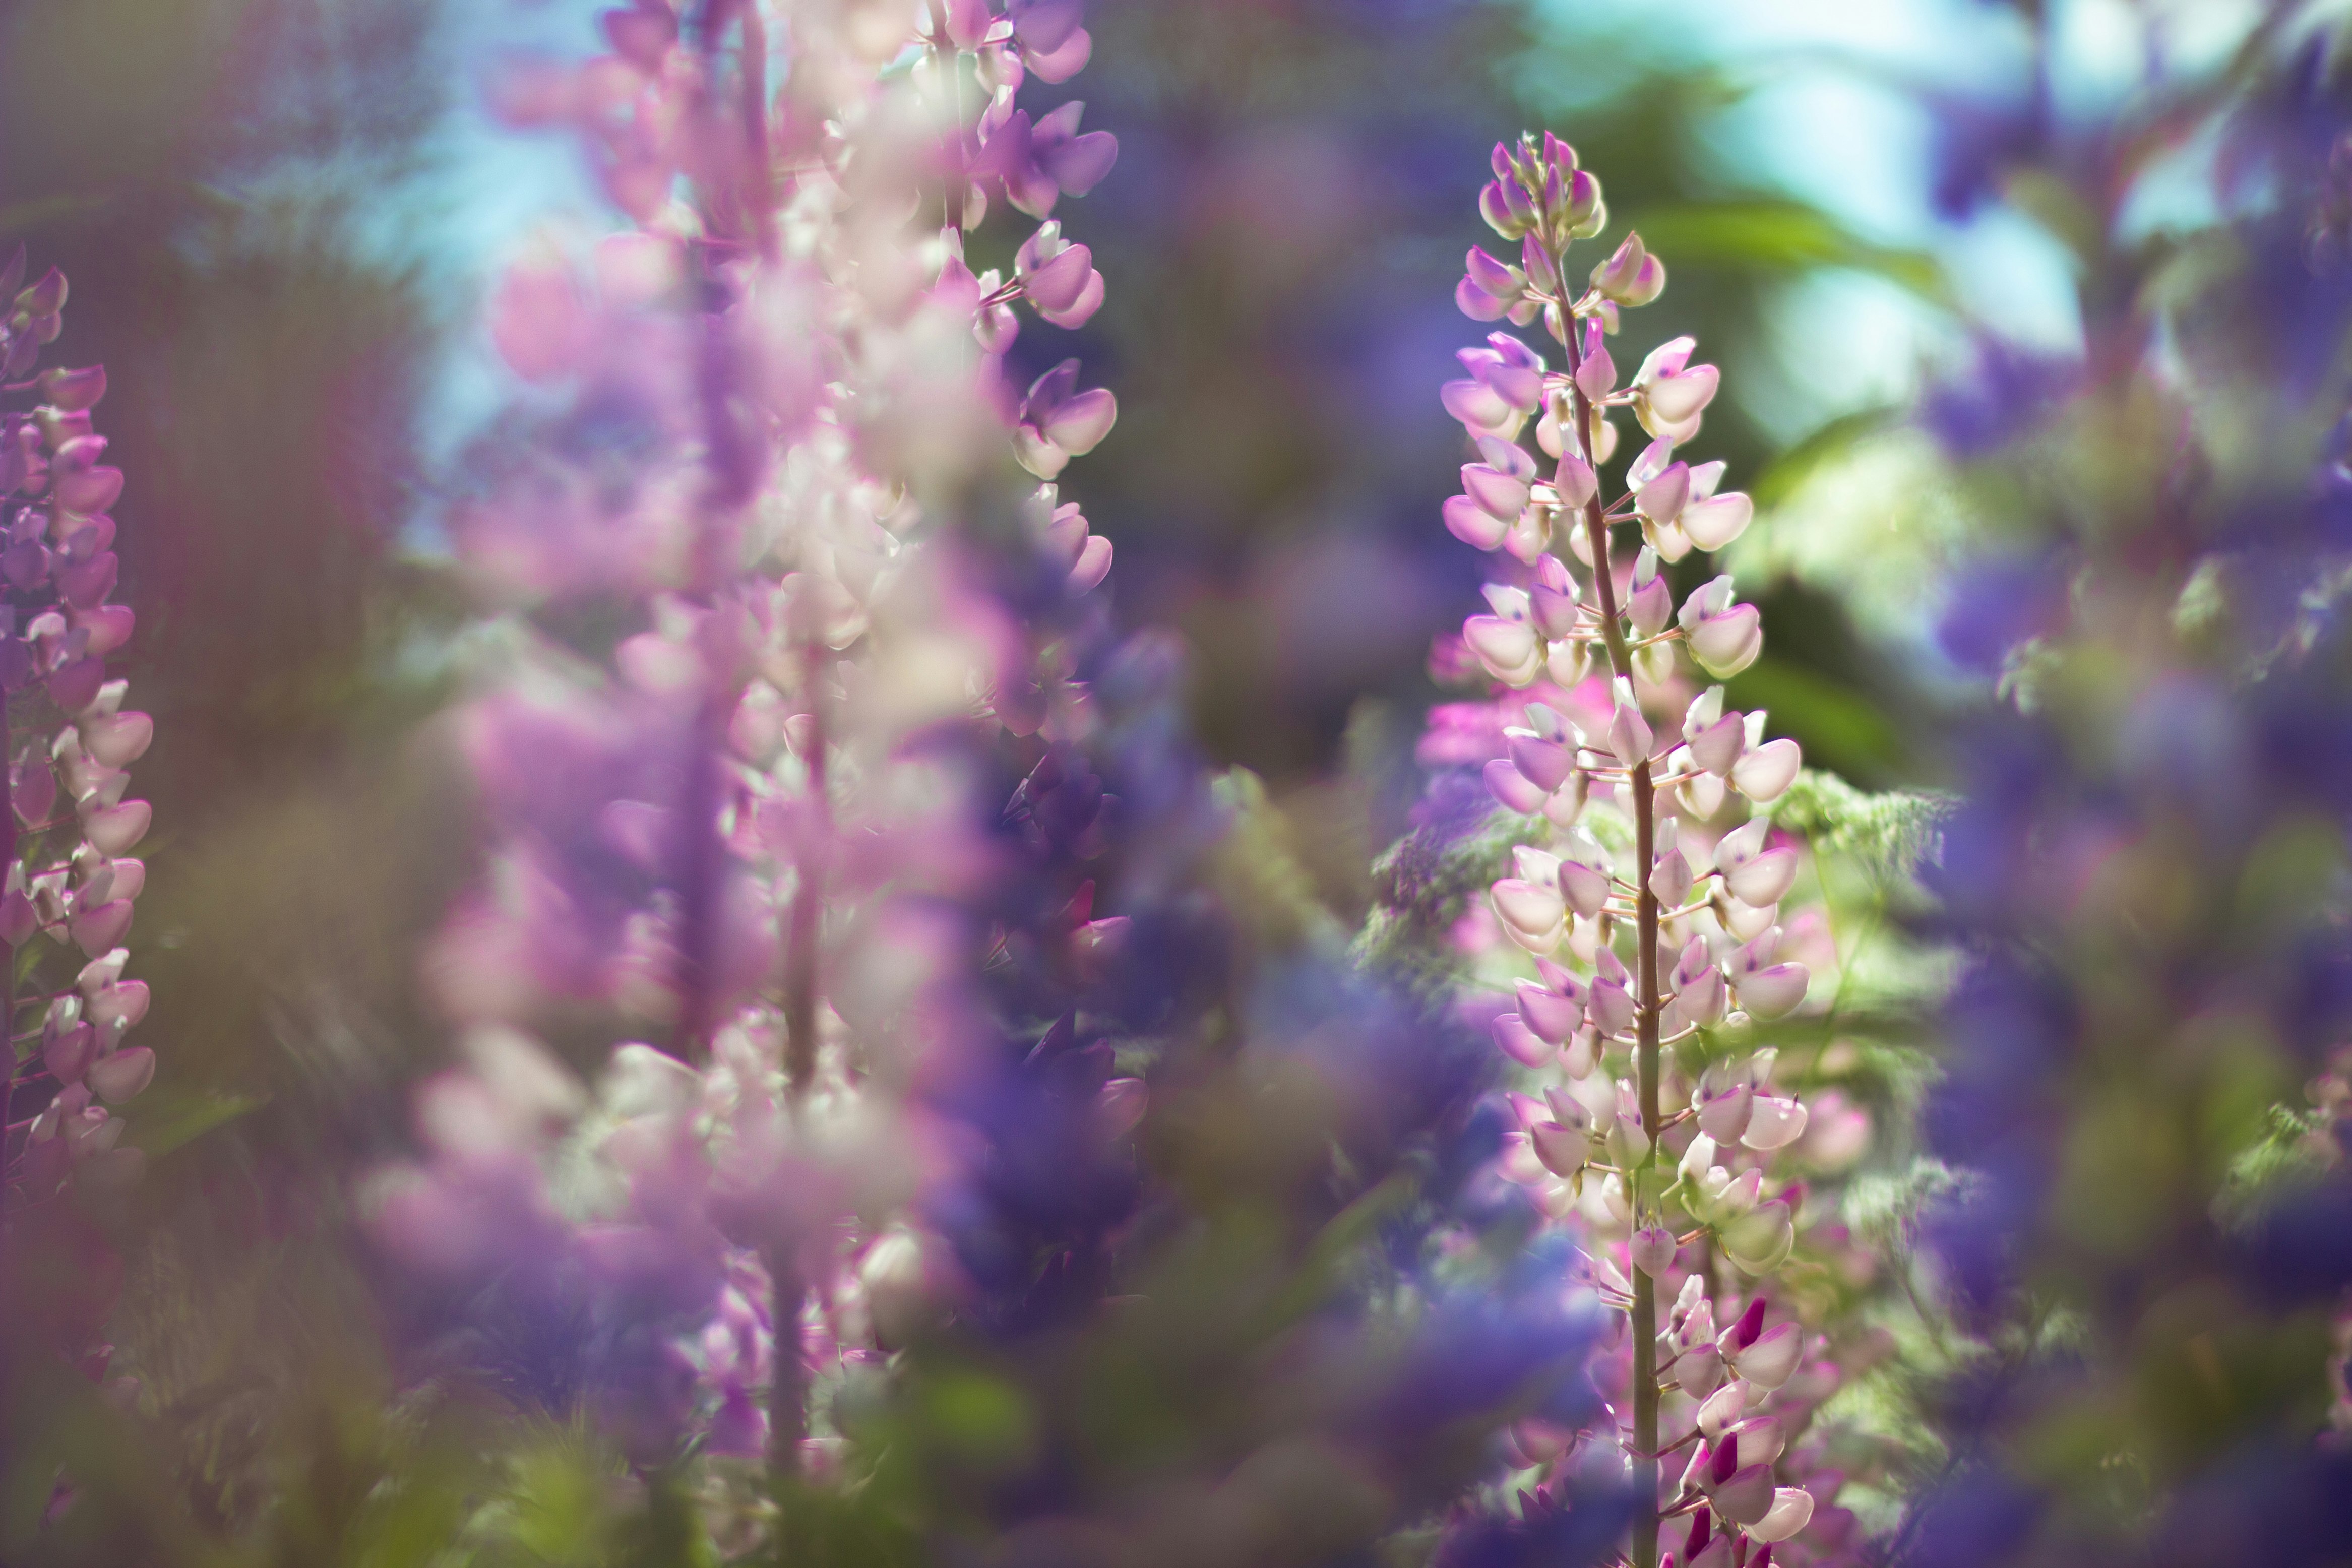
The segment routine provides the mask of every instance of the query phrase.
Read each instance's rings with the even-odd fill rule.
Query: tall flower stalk
[[[0,493],[7,537],[0,553],[0,733],[6,735],[8,788],[0,932],[10,955],[0,1007],[12,1036],[0,1159],[0,1235],[24,1212],[55,1204],[68,1185],[127,1181],[140,1168],[140,1151],[121,1143],[125,1121],[111,1110],[143,1091],[156,1071],[153,1052],[125,1039],[149,1009],[146,984],[123,977],[135,900],[145,884],[144,863],[130,855],[152,821],[147,802],[126,799],[129,768],[152,741],[152,720],[122,706],[128,683],[107,679],[106,659],[128,642],[135,622],[130,608],[110,602],[118,574],[111,509],[123,491],[122,471],[101,462],[107,440],[94,433],[91,412],[107,391],[103,367],[52,368],[33,376],[42,348],[59,335],[68,283],[57,269],[26,287],[22,247],[0,272],[0,297],[12,300],[0,326],[0,392],[31,399],[31,407],[0,413]]]
[[[765,1458],[778,1500],[818,1476],[835,1451],[814,1392],[904,1341],[960,1274],[926,1201],[961,1177],[951,1102],[991,1030],[963,943],[1003,851],[980,825],[994,811],[1076,813],[1063,752],[1094,723],[1066,632],[1110,567],[1110,549],[1051,483],[1110,431],[1117,403],[1065,361],[1020,391],[1004,366],[1024,308],[1057,329],[1083,326],[1103,301],[1103,277],[1050,214],[1108,173],[1117,145],[1066,104],[1033,120],[1021,90],[1075,74],[1092,47],[1076,4],[954,1],[912,11],[834,0],[643,1],[603,17],[610,55],[518,70],[501,94],[509,117],[579,134],[629,226],[598,244],[591,270],[559,254],[519,265],[493,302],[493,336],[539,400],[481,449],[479,492],[452,521],[463,569],[495,609],[509,657],[457,723],[487,808],[494,870],[451,916],[429,967],[472,1061],[428,1085],[419,1108],[427,1159],[380,1177],[371,1208],[385,1245],[427,1277],[459,1287],[497,1280],[525,1331],[562,1306],[586,1326],[587,1385],[541,1389],[551,1402],[597,1401],[616,1440],[656,1470],[694,1449]],[[1110,956],[1124,922],[1093,917],[1090,884],[1040,917],[1057,956],[1080,971]],[[621,1039],[595,1093],[584,1092],[540,1041],[586,1011]],[[991,209],[1025,218],[1009,276],[964,262]],[[1031,779],[1009,808],[978,796],[1006,761]],[[1098,1085],[1106,1124],[1140,1113],[1131,1084]],[[1016,465],[1045,484],[1021,502],[1001,499]]]
[[[1805,1131],[1806,1107],[1776,1089],[1758,1027],[1804,1002],[1810,972],[1787,957],[1777,911],[1800,860],[1760,812],[1790,787],[1802,761],[1794,741],[1765,739],[1764,715],[1727,710],[1720,684],[1691,694],[1685,664],[1718,683],[1744,670],[1761,652],[1760,620],[1723,575],[1693,587],[1676,612],[1667,568],[1734,541],[1753,517],[1747,496],[1718,492],[1724,465],[1679,459],[1717,388],[1716,370],[1690,363],[1692,339],[1665,342],[1624,382],[1606,345],[1622,312],[1659,298],[1664,266],[1630,235],[1573,288],[1569,251],[1606,226],[1601,189],[1568,145],[1549,133],[1496,149],[1481,214],[1520,249],[1515,263],[1473,249],[1456,300],[1473,319],[1542,326],[1565,357],[1559,370],[1507,331],[1460,355],[1469,376],[1444,388],[1444,401],[1478,450],[1444,516],[1454,535],[1516,564],[1486,590],[1492,612],[1465,622],[1464,643],[1496,682],[1528,697],[1486,782],[1499,801],[1545,824],[1491,895],[1500,927],[1537,965],[1494,1030],[1501,1050],[1533,1074],[1505,1166],[1557,1215],[1597,1196],[1600,1228],[1627,1235],[1628,1270],[1596,1253],[1596,1283],[1629,1316],[1631,1419],[1612,1437],[1631,1458],[1635,1503],[1628,1558],[1638,1568],[1656,1568],[1663,1518],[1688,1515],[1685,1563],[1758,1563],[1810,1521],[1811,1495],[1775,1485],[1774,1462],[1786,1438],[1772,1399],[1800,1363],[1801,1330],[1788,1321],[1768,1328],[1763,1284],[1791,1250],[1800,1192],[1765,1189],[1769,1157]],[[1602,477],[1619,445],[1612,413],[1629,409],[1653,440],[1627,461],[1613,500]],[[1756,1283],[1716,1330],[1717,1257]],[[1662,1461],[1695,1444],[1676,1487],[1661,1487]],[[1667,705],[1682,709],[1678,737],[1659,735]],[[1664,1442],[1661,1418],[1671,1409],[1686,1429]]]
[[[0,414],[0,739],[5,739],[7,788],[0,891],[0,1017],[10,1037],[0,1092],[0,1386],[11,1382],[13,1350],[56,1355],[94,1381],[105,1379],[114,1349],[104,1335],[121,1275],[110,1251],[78,1215],[81,1200],[119,1189],[138,1178],[145,1155],[124,1139],[123,1104],[146,1089],[157,1071],[154,1052],[126,1039],[150,1009],[147,984],[125,976],[135,901],[145,885],[145,864],[130,854],[150,827],[149,803],[126,798],[130,765],[148,749],[154,729],[149,716],[122,707],[128,683],[108,678],[107,659],[131,637],[133,612],[110,601],[119,577],[111,511],[125,487],[122,471],[108,464],[90,413],[107,391],[103,367],[36,369],[43,349],[59,337],[68,282],[56,268],[26,287],[22,246],[0,271],[0,398],[29,400]],[[136,1378],[115,1376],[107,1392],[118,1405],[136,1396]],[[74,1493],[69,1481],[56,1478],[49,1507],[60,1513]]]

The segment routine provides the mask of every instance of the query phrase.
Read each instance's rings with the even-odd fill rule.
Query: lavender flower
[[[2336,879],[2276,880],[2304,821],[2341,837],[2346,664],[2341,608],[2342,394],[2317,376],[2312,345],[2341,340],[2347,300],[2326,243],[2346,120],[2324,51],[2268,12],[2231,69],[2211,79],[2154,76],[2128,110],[2078,120],[2058,113],[2043,76],[1969,175],[1969,193],[2040,185],[2073,213],[2085,340],[2078,365],[1989,349],[1925,410],[1987,527],[1987,545],[1951,574],[1942,643],[1981,685],[1952,727],[1964,796],[1928,881],[1940,901],[1931,927],[1968,958],[1939,1017],[1945,1071],[1922,1116],[1928,1149],[1956,1173],[1922,1223],[1953,1354],[1924,1413],[1943,1449],[1886,1543],[1889,1561],[1958,1563],[2322,1562],[2341,1552],[2345,1454],[2312,1440],[2327,1393],[2323,1322],[2352,1279],[2345,1184],[2284,1086],[2322,1069],[2347,1024],[2343,888]],[[2178,243],[2232,261],[2195,277],[2137,246],[2127,206],[2167,177],[2139,137],[2156,122],[2218,141],[2214,218]],[[2020,1463],[2016,1437],[2067,1425],[2067,1458]],[[2129,1506],[2083,1505],[2126,1469],[2134,1476]],[[2059,471],[2104,476],[2078,492],[2049,479]],[[2233,1102],[2230,1084],[2273,1084]]]
[[[984,1077],[989,1031],[958,909],[985,903],[1001,849],[972,822],[999,750],[1044,747],[1013,806],[1049,837],[1087,830],[1072,757],[1095,723],[1063,629],[1111,568],[1111,549],[1050,484],[1030,499],[1019,550],[1045,589],[1023,601],[998,595],[958,529],[959,499],[1006,450],[1048,481],[1109,434],[1117,404],[1066,361],[1016,401],[1001,367],[1022,299],[1055,328],[1082,325],[1105,293],[1087,248],[1049,220],[1028,234],[1008,281],[965,267],[963,237],[994,189],[1038,218],[1108,172],[1116,142],[1077,131],[1075,103],[1035,120],[1013,104],[1024,77],[1066,78],[1091,47],[1070,5],[945,5],[890,40],[818,0],[716,8],[688,29],[658,0],[606,17],[615,53],[570,72],[540,67],[506,94],[517,119],[573,123],[638,229],[598,246],[591,289],[566,258],[532,258],[498,292],[495,337],[515,370],[562,399],[540,433],[483,457],[483,485],[453,529],[509,650],[457,725],[491,827],[491,871],[452,914],[427,967],[472,1060],[429,1083],[417,1106],[421,1159],[379,1173],[367,1206],[381,1243],[428,1279],[454,1286],[504,1274],[518,1301],[576,1299],[591,1333],[592,1392],[635,1457],[656,1466],[690,1441],[766,1455],[780,1487],[821,1475],[839,1444],[813,1423],[812,1383],[876,1361],[975,1289],[971,1262],[941,1236],[975,1108],[919,1088]],[[1126,920],[1096,916],[1081,885],[1041,925],[1048,959],[1085,995],[1119,953]],[[1139,1082],[1080,1073],[1067,1135],[1111,1158],[1144,1100]],[[593,1085],[578,1081],[534,1037],[567,1010],[585,1008],[622,1039]],[[674,168],[690,179],[692,218],[639,200],[639,181]],[[562,617],[577,606],[616,620],[618,638],[568,646]],[[588,422],[631,430],[627,464],[574,433]],[[595,110],[613,80],[631,84],[633,131]],[[773,42],[791,61],[772,106],[766,85]],[[966,110],[971,76],[993,91]]]

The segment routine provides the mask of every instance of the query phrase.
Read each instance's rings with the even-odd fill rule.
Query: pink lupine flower
[[[1043,224],[1018,253],[1015,270],[1025,295],[1043,319],[1055,326],[1070,329],[1083,327],[1099,308],[1106,296],[1103,276],[1092,267],[1092,253],[1087,246],[1064,240],[1058,222]]]
[[[1013,43],[1026,68],[1049,84],[1060,84],[1084,68],[1091,55],[1091,38],[1081,24],[1083,10],[1081,0],[1007,0],[1006,16],[1011,26]]]
[[[125,1039],[149,1010],[147,986],[123,977],[136,900],[145,886],[145,864],[128,856],[152,821],[148,802],[128,798],[129,767],[145,754],[155,731],[148,715],[123,709],[127,683],[107,680],[106,655],[126,643],[135,622],[128,608],[109,603],[119,576],[112,508],[125,492],[122,471],[101,462],[107,441],[93,432],[90,413],[108,390],[103,368],[51,368],[18,388],[39,400],[29,412],[0,414],[0,497],[16,497],[0,567],[18,602],[0,613],[0,732],[8,741],[5,884],[0,891],[0,935],[13,953],[6,995],[15,1014],[19,979],[47,992],[36,1055],[11,1075],[10,1087],[46,1077],[56,1088],[42,1113],[0,1134],[0,1228],[21,1202],[49,1199],[68,1181],[115,1186],[137,1174],[140,1152],[120,1143],[125,1122],[110,1109],[136,1097],[156,1075],[155,1053]],[[31,371],[42,345],[58,337],[68,288],[57,270],[22,290],[22,249],[0,273],[0,293],[14,296],[0,321],[0,357],[15,378]],[[53,971],[58,947],[79,951],[71,985]]]
[[[1685,335],[1658,347],[1645,359],[1632,385],[1634,411],[1645,432],[1685,445],[1698,434],[1704,411],[1715,396],[1720,374],[1712,365],[1688,366],[1689,356],[1696,348],[1696,339]]]
[[[1637,235],[1629,235],[1615,253],[1594,268],[1591,280],[1593,287],[1622,307],[1638,307],[1651,303],[1662,293],[1666,280],[1663,265],[1648,253]]]
[[[1456,289],[1456,305],[1474,320],[1491,321],[1508,319],[1521,327],[1531,323],[1541,306],[1528,296],[1527,275],[1474,246],[1465,257],[1465,275]]]
[[[1712,677],[1724,680],[1752,664],[1762,650],[1760,616],[1754,606],[1735,602],[1731,578],[1725,574],[1692,592],[1680,612],[1680,622],[1688,638],[1693,656]]]
[[[1701,1563],[1759,1563],[1805,1524],[1813,1494],[1775,1480],[1801,1393],[1758,1409],[1763,1392],[1790,1385],[1802,1343],[1795,1323],[1764,1331],[1762,1289],[1731,1332],[1716,1334],[1707,1270],[1678,1270],[1681,1232],[1695,1224],[1740,1272],[1769,1281],[1795,1249],[1803,1190],[1768,1179],[1771,1155],[1803,1145],[1813,1113],[1772,1082],[1773,1051],[1757,1048],[1756,1026],[1803,1006],[1811,977],[1778,923],[1800,868],[1799,852],[1759,810],[1727,831],[1715,825],[1737,802],[1764,808],[1790,787],[1801,761],[1793,742],[1767,739],[1763,713],[1727,712],[1720,685],[1693,695],[1686,668],[1722,681],[1761,655],[1761,619],[1720,576],[1675,606],[1665,565],[1731,544],[1754,518],[1748,497],[1719,491],[1726,465],[1679,457],[1718,389],[1717,371],[1690,364],[1691,339],[1668,341],[1624,384],[1607,344],[1622,312],[1658,298],[1665,268],[1631,235],[1575,292],[1566,251],[1601,226],[1600,189],[1556,137],[1496,148],[1481,214],[1520,251],[1510,264],[1473,250],[1455,299],[1473,319],[1543,326],[1568,360],[1559,375],[1507,333],[1461,355],[1466,376],[1443,388],[1444,405],[1479,448],[1443,519],[1457,538],[1525,560],[1527,574],[1486,588],[1489,613],[1466,619],[1461,643],[1492,681],[1525,690],[1477,757],[1488,791],[1533,831],[1486,902],[1493,924],[1541,977],[1511,982],[1516,1007],[1492,1026],[1514,1077],[1544,1095],[1512,1094],[1521,1130],[1507,1135],[1498,1174],[1526,1188],[1544,1220],[1582,1228],[1597,1289],[1632,1318],[1626,1354],[1601,1384],[1632,1427],[1614,1435],[1646,1471],[1644,1452],[1678,1448],[1659,1424],[1673,1390],[1697,1400],[1700,1445],[1672,1505],[1698,1511],[1685,1552]],[[1629,407],[1652,439],[1611,485],[1601,471],[1617,459],[1609,411]],[[1657,1563],[1657,1514],[1637,1511],[1629,1560]],[[1696,1035],[1707,1066],[1693,1085],[1674,1051]],[[1550,477],[1520,444],[1531,416]],[[1662,1114],[1660,1093],[1688,1094],[1689,1111]],[[1671,734],[1653,717],[1670,700],[1681,715]],[[1459,727],[1433,715],[1431,737]],[[1664,1329],[1657,1312],[1679,1281]]]

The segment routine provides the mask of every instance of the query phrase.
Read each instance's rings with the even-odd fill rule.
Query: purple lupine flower
[[[8,390],[33,392],[37,406],[0,417],[0,501],[8,511],[0,570],[8,588],[0,622],[0,727],[7,735],[8,862],[0,901],[0,936],[15,953],[7,993],[14,1012],[19,983],[48,991],[34,1055],[12,1066],[0,1144],[0,1229],[13,1207],[50,1197],[67,1182],[121,1183],[139,1170],[139,1150],[121,1144],[124,1120],[111,1110],[143,1091],[156,1071],[154,1052],[125,1040],[149,1009],[145,983],[123,977],[135,901],[145,885],[145,865],[130,855],[152,821],[147,802],[126,798],[130,767],[152,743],[152,719],[123,706],[127,683],[106,679],[106,657],[127,643],[135,622],[129,609],[109,602],[118,579],[113,507],[125,489],[122,471],[102,462],[106,440],[93,433],[91,413],[108,386],[103,368],[53,368]],[[23,250],[0,273],[0,292],[15,296],[0,324],[0,358],[21,377],[58,333],[68,286],[56,269],[22,290]],[[79,950],[73,980],[63,984],[57,947]]]
[[[1062,195],[1085,196],[1108,175],[1118,156],[1118,140],[1108,131],[1079,132],[1084,104],[1072,100],[1033,123],[1026,110],[1013,110],[1003,122],[992,127],[967,170],[974,178],[994,182],[1015,208],[1040,220],[1051,215]],[[1009,103],[1008,89],[1000,89],[1000,101]]]
[[[1115,394],[1103,387],[1076,392],[1080,364],[1075,358],[1062,362],[1035,380],[1021,402],[1015,437],[1016,454],[1024,467],[1048,482],[1058,476],[1071,458],[1087,454],[1108,435],[1118,416]]]
[[[2259,1352],[2339,1308],[2352,1268],[2345,1224],[2352,1197],[2316,1105],[2274,1092],[2203,1160],[2144,1161],[2152,1145],[2126,1136],[2113,1161],[2081,1157],[2103,1129],[2210,1116],[2214,1078],[2274,1061],[2288,1082],[2321,1065],[2352,1020],[2340,895],[2241,902],[2268,854],[2306,821],[2341,821],[2347,723],[2344,624],[2329,578],[2342,549],[2340,395],[2314,378],[2345,329],[2347,298],[2330,255],[2335,151],[2350,130],[2319,37],[2260,28],[2221,77],[2152,71],[2126,113],[2061,116],[2041,71],[2000,110],[1947,105],[1942,140],[1965,154],[1939,193],[1958,209],[2000,190],[2048,190],[2081,248],[2082,353],[2048,360],[1989,347],[1923,407],[1986,537],[1948,571],[1941,642],[1973,688],[1950,745],[1963,796],[1925,879],[1937,904],[1931,928],[1966,959],[1939,1009],[1940,1078],[1921,1115],[1927,1148],[1962,1178],[1920,1227],[1944,1283],[1938,1307],[1965,1348],[1928,1401],[1937,1440],[1969,1455],[1908,1503],[1893,1545],[1913,1558],[1964,1565],[2128,1556],[2150,1541],[2180,1563],[2324,1560],[2338,1549],[2348,1456],[2312,1420],[2326,1395],[2315,1366],[2265,1385]],[[2171,173],[2138,136],[2149,115],[2218,144],[2212,214],[2175,243],[2231,260],[2175,294],[2129,238],[2140,200]],[[2073,1421],[2092,1450],[2145,1455],[2133,1521],[2071,1516],[2080,1472],[2017,1461],[2016,1437]],[[2139,1412],[2178,1407],[2195,1387],[2228,1389],[2232,1418],[2190,1445],[2155,1437]],[[2162,434],[2144,440],[2101,412],[2153,398]],[[2075,490],[2050,476],[2119,464],[2142,480]],[[2063,1351],[2011,1336],[2056,1311],[2071,1322]],[[2136,1388],[2132,1410],[2083,1420],[2095,1389]],[[2139,878],[2154,872],[2180,918],[2152,921]],[[2192,1330],[2168,1326],[2168,1302],[2214,1301]],[[2078,710],[2044,700],[2088,681],[2098,696]],[[2224,1348],[2195,1370],[2178,1359],[2189,1342]],[[2106,1009],[2115,996],[2146,998],[2128,1023]],[[2009,1364],[1985,1354],[2006,1342],[2027,1347]]]
[[[1055,326],[1072,329],[1084,326],[1100,308],[1106,295],[1103,276],[1094,269],[1089,247],[1063,239],[1059,224],[1048,221],[1041,225],[1017,254],[1015,271],[1024,293],[1043,319]]]

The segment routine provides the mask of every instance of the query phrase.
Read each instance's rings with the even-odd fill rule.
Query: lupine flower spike
[[[148,715],[124,707],[127,682],[108,679],[107,659],[129,643],[135,622],[131,609],[111,601],[118,577],[113,508],[125,489],[122,471],[103,462],[107,441],[94,432],[92,412],[108,389],[103,367],[37,369],[41,350],[60,334],[68,279],[54,268],[26,287],[22,247],[0,270],[0,393],[29,402],[0,413],[0,735],[5,738],[5,885],[0,885],[0,939],[7,946],[0,1004],[12,1040],[0,1119],[0,1261],[10,1256],[9,1236],[27,1213],[68,1194],[121,1187],[141,1173],[142,1152],[126,1142],[122,1106],[147,1087],[158,1069],[153,1050],[129,1039],[150,1008],[147,984],[126,974],[135,902],[145,884],[145,865],[131,854],[151,824],[148,802],[128,798],[129,767],[148,749],[154,729]],[[85,1343],[58,1345],[94,1377],[103,1375],[111,1348],[100,1342],[100,1321],[73,1325]],[[120,1400],[136,1392],[135,1381],[118,1377],[110,1390]]]
[[[634,230],[602,245],[587,282],[541,260],[520,267],[494,308],[496,337],[517,374],[573,393],[581,420],[640,419],[631,489],[616,497],[562,438],[454,521],[461,559],[487,600],[515,610],[516,667],[497,671],[461,727],[495,828],[496,869],[452,915],[429,967],[468,1061],[428,1084],[417,1108],[423,1157],[379,1174],[368,1210],[381,1243],[422,1272],[477,1285],[530,1274],[582,1281],[625,1333],[588,1374],[633,1453],[653,1460],[699,1442],[802,1478],[824,1464],[804,1399],[814,1368],[895,1349],[955,1287],[950,1248],[922,1217],[964,1149],[904,1087],[970,1082],[971,1064],[940,1059],[983,1036],[943,913],[969,896],[994,845],[974,836],[973,761],[1017,743],[1025,783],[1006,821],[1082,829],[1102,804],[1055,750],[1087,737],[1090,708],[1048,629],[1111,571],[1112,550],[1053,483],[1110,433],[1118,406],[1066,360],[1022,391],[1002,361],[1029,310],[1054,329],[1083,325],[1106,290],[1064,207],[1108,173],[1118,145],[1066,103],[1033,120],[1015,95],[1075,74],[1092,49],[1075,0],[954,0],[908,8],[908,29],[819,0],[769,0],[707,9],[692,30],[661,0],[604,16],[614,53],[507,94],[516,119],[565,122],[587,141]],[[954,507],[1008,453],[1037,479],[1016,549],[1034,589],[1017,608],[964,570]],[[529,1031],[541,1016],[586,1006],[648,1037],[617,1043],[597,1090],[573,1082]],[[1093,916],[1091,887],[1044,919],[1075,974],[1115,957],[1124,922]],[[593,664],[562,645],[536,612],[592,601],[627,632]],[[1009,277],[966,266],[964,235],[991,210],[1027,215]],[[1142,1084],[1100,1084],[1103,1124],[1132,1124]],[[617,80],[638,95],[635,133],[617,141],[604,94]],[[552,1173],[569,1160],[601,1174],[560,1194]],[[764,159],[737,160],[749,129]]]
[[[1607,344],[1624,311],[1653,303],[1665,286],[1664,266],[1630,234],[1574,287],[1569,250],[1607,225],[1600,185],[1566,143],[1549,134],[1497,148],[1479,210],[1517,256],[1471,250],[1456,300],[1473,319],[1545,328],[1558,364],[1507,330],[1460,354],[1468,377],[1445,385],[1442,400],[1476,453],[1443,518],[1454,538],[1525,563],[1463,627],[1464,644],[1498,687],[1524,693],[1523,719],[1485,776],[1494,797],[1541,827],[1491,896],[1495,916],[1539,972],[1494,1027],[1498,1047],[1535,1081],[1503,1166],[1555,1217],[1580,1214],[1598,1239],[1622,1239],[1628,1268],[1607,1259],[1614,1239],[1595,1240],[1598,1288],[1631,1316],[1630,1423],[1606,1437],[1631,1458],[1637,1503],[1627,1555],[1636,1568],[1658,1568],[1662,1516],[1690,1511],[1687,1563],[1752,1563],[1806,1525],[1812,1497],[1775,1481],[1780,1427],[1770,1408],[1801,1357],[1800,1329],[1789,1320],[1766,1326],[1767,1286],[1795,1244],[1801,1194],[1772,1183],[1769,1159],[1804,1131],[1807,1107],[1778,1088],[1754,1028],[1803,1005],[1808,969],[1784,956],[1778,910],[1798,871],[1798,849],[1775,838],[1763,809],[1789,788],[1801,762],[1794,742],[1767,738],[1765,715],[1727,710],[1720,684],[1666,706],[1689,672],[1717,684],[1749,666],[1763,648],[1759,616],[1720,575],[1676,597],[1668,569],[1739,538],[1754,512],[1747,496],[1722,490],[1723,464],[1685,460],[1720,379],[1686,336],[1664,343],[1626,380]],[[1678,1485],[1661,1486],[1663,1399],[1696,1423]],[[1727,1260],[1748,1284],[1722,1333],[1701,1249]],[[1652,438],[1606,483],[1619,450],[1618,410]],[[1587,815],[1615,818],[1624,831],[1596,836]],[[1680,1078],[1675,1061],[1707,1061],[1696,1082]],[[1631,843],[1630,861],[1603,848],[1602,839]]]

